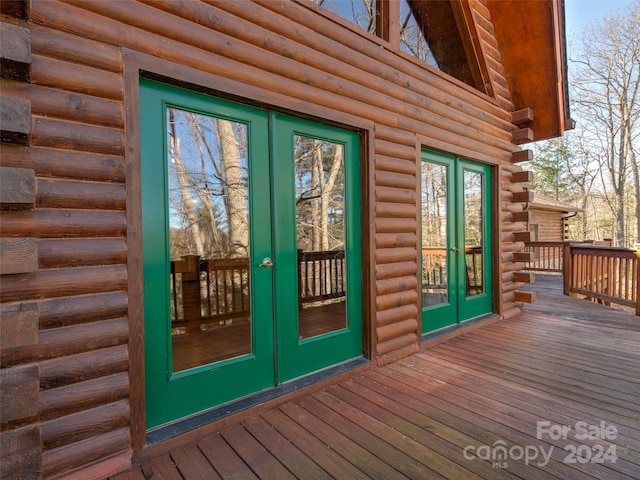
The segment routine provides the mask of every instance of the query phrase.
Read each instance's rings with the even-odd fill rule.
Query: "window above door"
[[[325,10],[334,13],[363,30],[387,41],[394,47],[429,66],[445,73],[484,93],[492,95],[492,91],[487,68],[484,62],[472,12],[468,2],[460,0],[311,0]]]

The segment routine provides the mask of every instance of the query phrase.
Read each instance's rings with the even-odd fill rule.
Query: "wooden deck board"
[[[333,478],[342,478],[363,479],[370,478],[330,448],[317,439],[314,435],[310,433],[296,423],[282,412],[276,409],[265,413],[262,416],[284,435],[288,438],[306,455],[313,459],[319,465]]]
[[[393,479],[519,479],[527,480],[640,479],[640,319],[632,314],[583,300],[561,296],[560,288],[544,278],[536,287],[537,301],[514,318],[483,326],[431,347],[423,346],[416,355],[361,373],[257,415],[147,461],[118,476],[116,480],[151,478],[194,480],[204,478]],[[509,457],[500,465],[492,459],[466,459],[464,453],[465,447],[488,450],[502,444],[514,452],[537,449],[538,457],[530,461]],[[569,462],[567,448],[574,447],[590,454],[615,446],[616,462]],[[611,439],[582,438],[576,428],[579,421],[586,426],[609,426],[618,430]],[[538,422],[571,427],[565,439],[538,434]],[[541,448],[550,453],[547,463],[539,453]]]
[[[309,410],[296,403],[290,403],[280,407],[282,411],[293,420],[315,436],[326,445],[369,477],[381,476],[388,479],[405,479],[408,478],[377,457],[372,455],[355,441],[350,438],[352,434],[348,424],[340,422],[328,423],[319,418]]]
[[[443,398],[430,394],[431,387],[422,385],[421,380],[395,374],[393,371],[378,371],[369,375],[390,391],[386,394],[405,404],[417,409],[432,418],[466,435],[471,439],[467,445],[485,444],[492,445],[496,442],[505,438],[509,431],[509,427],[480,417],[473,410],[455,409],[454,415],[451,403],[447,397]],[[512,461],[507,471],[516,475],[521,478],[546,479],[560,478],[550,473],[556,473],[558,466],[553,462],[545,471]],[[501,470],[497,470],[490,478],[499,478]]]
[[[307,456],[295,445],[287,438],[281,434],[261,417],[253,417],[243,422],[245,427],[272,455],[280,460],[284,466],[298,478],[305,478],[321,480],[327,480],[333,478]]]
[[[453,448],[449,442],[430,434],[427,430],[418,427],[394,412],[383,408],[371,401],[371,396],[365,396],[359,395],[352,390],[353,383],[349,381],[337,386],[327,389],[343,400],[353,405],[370,416],[368,423],[380,422],[388,431],[391,442],[397,444],[408,443],[412,447],[413,455],[430,468],[448,478],[466,478],[470,479],[483,478],[473,471],[476,466],[466,462],[460,462],[462,457],[460,449]],[[482,466],[482,462],[478,462],[479,468]],[[409,439],[403,442],[403,438]]]
[[[546,410],[537,410],[525,402],[519,402],[502,395],[499,396],[500,402],[480,394],[475,393],[476,388],[474,383],[465,378],[461,379],[451,375],[447,372],[442,372],[435,378],[446,379],[450,392],[465,400],[473,402],[484,407],[491,417],[499,420],[504,424],[517,429],[522,433],[534,435],[529,427],[535,426],[537,421],[542,418],[550,418],[548,411],[550,404]],[[553,423],[563,425],[574,425],[579,419],[559,418],[558,413],[563,410],[557,406],[553,409]],[[616,471],[625,461],[625,453],[620,450],[616,464]],[[561,448],[575,441],[568,439],[567,441],[549,442],[551,444]],[[580,442],[591,447],[602,442],[585,439]],[[451,400],[462,406],[466,406],[458,400]],[[496,388],[492,388],[486,392],[496,392]],[[431,376],[433,371],[428,371]],[[422,367],[420,371],[424,373]],[[609,471],[605,472],[610,475]]]
[[[510,353],[500,355],[495,349],[479,348],[466,343],[462,345],[451,345],[446,348],[453,355],[466,356],[474,361],[481,362],[509,372],[518,372],[548,384],[564,379],[566,384],[573,384],[576,380],[581,382],[580,389],[587,389],[594,392],[593,396],[598,398],[602,395],[611,396],[619,400],[619,405],[625,408],[634,408],[633,403],[637,404],[637,396],[624,392],[631,392],[637,387],[637,382],[628,382],[600,374],[593,374],[586,368],[577,368],[575,364],[570,365],[553,363],[543,360],[549,370],[542,370],[536,366],[528,365],[539,365],[540,362],[534,363],[532,359],[528,359],[521,356],[519,351],[517,356]],[[635,384],[635,385],[622,385],[626,383]]]
[[[221,479],[213,467],[194,443],[174,449],[170,453],[171,457],[183,478],[205,478],[209,480],[216,480]]]
[[[372,434],[358,424],[325,405],[315,398],[308,396],[298,401],[303,407],[311,412],[323,421],[340,429],[349,432],[349,437],[360,446],[369,451],[371,455],[387,463],[408,478],[419,480],[426,478],[433,472],[417,461],[381,438]]]
[[[576,407],[574,402],[564,401],[560,398],[552,395],[537,391],[527,386],[522,386],[512,382],[504,382],[494,376],[471,370],[434,357],[428,357],[432,365],[438,365],[447,370],[454,368],[473,376],[476,385],[481,384],[486,388],[498,394],[512,405],[523,403],[529,411],[536,413],[543,417],[548,417],[551,411],[554,422],[565,425],[574,423],[581,419],[587,421],[591,424],[597,424],[601,417],[601,412],[594,414],[592,410]],[[626,446],[625,435],[640,441],[639,431],[618,424],[620,436],[617,443]]]
[[[249,465],[259,478],[266,479],[276,478],[285,480],[296,478],[274,457],[240,424],[235,424],[221,431],[221,435],[247,465]]]
[[[253,472],[250,466],[245,463],[224,440],[219,433],[205,437],[197,442],[199,447],[210,463],[215,466],[216,470],[222,478],[229,479],[247,480],[259,478]],[[194,479],[184,478],[187,480],[196,480]]]
[[[176,467],[169,455],[166,454],[155,458],[148,462],[142,465],[142,471],[145,477],[145,478],[152,479],[161,478],[164,480],[181,480],[182,477]]]

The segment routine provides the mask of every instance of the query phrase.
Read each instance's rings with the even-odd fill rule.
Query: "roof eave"
[[[567,74],[566,43],[564,13],[564,0],[521,0],[517,1],[487,0],[509,86],[512,101],[516,110],[529,108],[533,110],[534,119],[521,127],[529,127],[534,132],[534,141],[558,137],[568,130],[573,129],[574,123],[570,117]]]

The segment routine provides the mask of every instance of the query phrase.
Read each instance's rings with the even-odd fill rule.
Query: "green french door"
[[[423,334],[491,312],[492,306],[491,275],[491,172],[489,166],[476,163],[439,153],[423,151],[421,166],[421,282],[422,326]]]
[[[362,309],[359,198],[359,134],[302,120],[142,79],[140,85],[142,208],[147,428],[153,428],[226,403],[362,355]]]

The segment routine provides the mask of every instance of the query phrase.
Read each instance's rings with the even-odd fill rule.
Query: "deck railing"
[[[248,316],[250,312],[249,287],[249,263],[247,258],[203,259],[194,255],[187,255],[180,260],[171,262],[171,277],[172,325],[177,327],[186,325],[194,321],[198,322],[203,318],[220,321]]]
[[[609,305],[613,303],[625,306],[635,310],[636,315],[640,315],[640,251],[616,247],[567,243],[564,247],[564,294],[569,295],[580,296]]]
[[[345,264],[345,250],[333,250],[335,251],[298,252],[298,296],[299,304],[344,297],[346,289]]]
[[[199,323],[204,319],[208,321],[224,321],[248,316],[250,312],[249,271],[249,260],[245,258],[203,259],[195,255],[186,255],[180,260],[171,262],[171,294],[172,326],[178,327]],[[346,284],[344,249],[334,251],[306,252],[298,252],[299,292],[299,303],[304,303],[344,297]]]
[[[437,289],[442,289],[447,287],[447,276],[446,278],[447,265],[446,261],[447,253],[446,248],[440,247],[422,247],[422,284],[424,288]]]
[[[443,247],[422,247],[422,284],[423,288],[434,289],[440,289],[447,288],[447,279],[446,275],[447,267],[447,250]],[[482,262],[482,246],[473,246],[471,247],[466,247],[465,253],[466,263],[466,279],[468,291],[478,292],[482,291],[483,286],[482,281],[483,277]]]
[[[536,272],[549,273],[563,273],[564,246],[568,243],[572,243],[572,241],[533,241],[531,242],[525,242],[525,252],[530,252],[533,254],[530,262],[524,262],[524,270]],[[601,241],[586,240],[579,243],[597,246],[611,246],[611,239],[606,239]]]
[[[525,242],[525,252],[532,252],[531,262],[525,262],[524,269],[529,271],[550,273],[554,272],[561,273],[563,266],[563,258],[564,242],[560,241],[538,241],[534,242]]]

